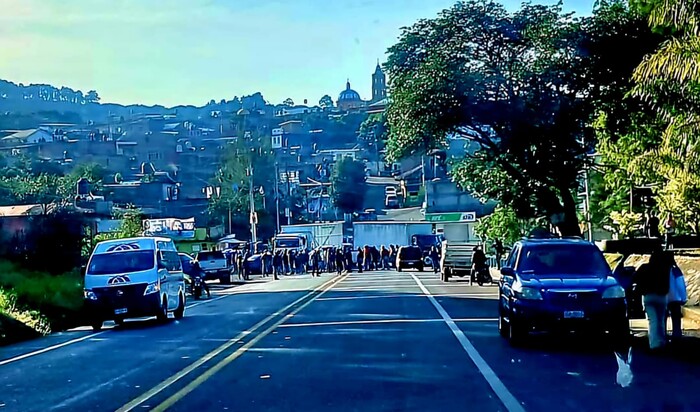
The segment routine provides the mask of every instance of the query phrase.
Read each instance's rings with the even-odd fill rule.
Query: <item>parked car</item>
[[[396,260],[396,268],[400,273],[403,269],[410,268],[414,268],[420,271],[424,271],[424,264],[422,252],[420,248],[416,246],[403,246],[399,248]]]
[[[386,186],[385,189],[385,196],[387,196],[392,195],[397,196],[397,190],[395,186]]]
[[[533,331],[571,330],[588,329],[606,331],[616,335],[629,333],[629,323],[624,289],[612,275],[611,270],[602,253],[594,244],[580,239],[555,239],[525,239],[515,244],[501,272],[502,277],[499,283],[499,319],[498,326],[500,334],[515,344],[521,343]]]
[[[202,251],[197,253],[195,258],[199,263],[201,268],[205,273],[205,280],[219,279],[221,283],[228,283],[230,280],[230,268],[228,262],[228,260],[222,251]]]
[[[394,194],[393,195],[389,194],[390,195],[386,195],[385,202],[385,207],[390,208],[396,208],[400,205],[398,197]]]

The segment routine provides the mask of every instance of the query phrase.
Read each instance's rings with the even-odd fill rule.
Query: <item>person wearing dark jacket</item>
[[[367,245],[364,246],[363,257],[363,262],[364,268],[367,272],[371,270],[371,259],[372,261],[371,251],[370,247]]]
[[[364,252],[362,247],[358,247],[357,262],[358,269],[358,273],[362,273],[363,272],[364,262]]]
[[[322,252],[321,249],[317,249],[313,251],[312,251],[310,256],[311,270],[312,277],[316,277],[320,276],[320,266],[321,256],[320,256]]]
[[[278,251],[274,254],[273,259],[273,273],[275,278],[277,278],[283,271],[283,259],[281,253]]]
[[[648,320],[648,336],[650,349],[655,350],[662,349],[666,343],[666,327],[667,295],[669,291],[671,263],[663,251],[659,250],[652,253],[648,263],[641,265],[636,274],[635,278],[638,290],[642,296],[644,309]]]
[[[376,246],[371,246],[372,263],[374,270],[378,270],[380,269],[380,265],[381,254],[379,250]]]
[[[288,250],[285,250],[283,256],[282,255],[283,261],[283,270],[285,274],[289,274],[291,266],[290,265],[290,254]]]
[[[341,273],[344,269],[344,263],[345,257],[341,249],[338,249],[335,254],[335,266],[337,274],[341,274]]]

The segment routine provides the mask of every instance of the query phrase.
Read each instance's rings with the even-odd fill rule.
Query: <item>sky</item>
[[[411,25],[420,18],[429,18],[455,3],[450,0],[0,0],[0,78],[20,83],[43,83],[83,90],[97,90],[104,102],[174,105],[183,104],[202,105],[212,99],[219,101],[260,91],[269,102],[277,104],[290,96],[298,105],[308,98],[309,104],[315,104],[326,93],[336,100],[347,79],[364,100],[371,98],[371,76],[378,59],[383,63],[387,48],[395,43],[402,27]],[[564,10],[590,15],[594,0],[564,0]],[[519,0],[503,0],[506,7],[512,11],[520,5]]]

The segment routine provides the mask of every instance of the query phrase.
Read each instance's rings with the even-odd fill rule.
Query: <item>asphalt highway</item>
[[[311,278],[307,275],[286,277],[282,280],[215,289],[211,300],[189,301],[184,320],[159,324],[153,319],[133,320],[98,333],[79,329],[0,349],[0,411],[126,411],[130,410],[217,411],[435,411],[465,410],[486,411],[700,411],[700,356],[648,356],[639,337],[633,346],[633,384],[625,389],[615,384],[617,366],[612,346],[604,337],[535,335],[525,347],[512,348],[497,332],[497,286],[472,286],[458,280],[445,284],[434,273],[378,271]]]

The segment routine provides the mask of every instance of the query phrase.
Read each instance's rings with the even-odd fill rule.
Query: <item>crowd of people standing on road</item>
[[[354,251],[350,248],[330,247],[320,247],[309,251],[303,250],[285,249],[274,251],[267,250],[261,253],[261,260],[259,269],[263,276],[270,276],[289,275],[309,273],[317,277],[321,272],[334,273],[339,273],[356,270],[360,273],[368,271],[396,269],[396,262],[399,250],[399,245],[387,245],[375,246],[366,245]],[[249,280],[252,270],[250,261],[251,253],[247,248],[232,252],[228,256],[231,273],[237,275],[240,280]],[[439,268],[440,250],[433,246],[427,255],[432,261],[433,269],[437,272]]]

